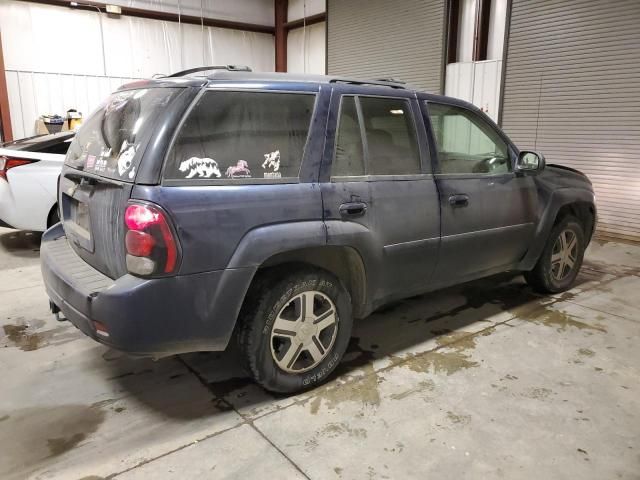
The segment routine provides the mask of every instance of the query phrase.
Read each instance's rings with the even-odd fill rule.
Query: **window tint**
[[[403,175],[420,173],[420,164],[414,125],[409,101],[402,99],[363,97],[359,97],[361,106],[368,148],[368,166],[367,175]]]
[[[156,121],[161,114],[180,93],[186,91],[181,88],[150,88],[146,89],[119,91],[114,93],[83,122],[82,128],[78,131],[69,147],[64,163],[68,166],[110,178],[131,182],[134,178],[146,144],[153,132]]]
[[[472,112],[463,108],[440,104],[428,103],[428,110],[438,150],[440,173],[468,173],[489,174],[506,173],[512,170],[507,145],[493,128],[480,117]]]
[[[332,176],[361,176],[365,174],[364,163],[363,148],[361,135],[355,103],[354,97],[342,96],[334,159],[332,165]]]
[[[172,179],[240,179],[244,178],[273,179],[298,177],[316,95],[256,92],[207,91],[199,101],[182,126],[168,160],[165,177]]]
[[[68,139],[63,141],[62,141],[38,150],[38,151],[43,153],[58,154],[62,154],[62,155],[66,154],[69,148],[72,139]]]

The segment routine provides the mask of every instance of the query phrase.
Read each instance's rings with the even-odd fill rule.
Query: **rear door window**
[[[163,111],[184,88],[163,88],[165,87],[121,91],[114,93],[95,111],[87,119],[79,130],[69,148],[65,161],[68,166],[109,178],[133,182],[145,146],[153,131],[156,121]]]
[[[365,129],[368,151],[368,175],[408,175],[420,173],[420,161],[416,138],[415,128],[409,101],[401,98],[389,98],[359,97]]]
[[[183,123],[168,157],[164,175],[164,179],[218,180],[223,181],[266,182],[298,178],[315,102],[315,94],[221,91],[210,90],[205,92]]]
[[[349,176],[364,176],[365,172],[363,146],[358,116],[354,97],[350,96],[344,96],[341,100],[340,113],[339,117],[334,155],[334,159],[332,165],[332,176],[336,177]]]

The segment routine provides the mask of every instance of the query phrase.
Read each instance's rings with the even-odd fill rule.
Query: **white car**
[[[72,130],[59,133],[27,138],[0,145],[0,225],[21,230],[43,231],[59,221],[57,202],[57,184],[59,175],[64,162],[65,155],[75,134]]]

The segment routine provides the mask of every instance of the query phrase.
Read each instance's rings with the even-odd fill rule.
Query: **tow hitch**
[[[49,305],[50,309],[54,316],[56,320],[60,322],[66,321],[68,320],[64,317],[60,317],[60,308],[50,300],[49,301]]]

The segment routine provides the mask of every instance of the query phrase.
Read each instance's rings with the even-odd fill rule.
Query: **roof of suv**
[[[254,82],[277,83],[302,83],[315,85],[328,84],[347,84],[360,86],[364,89],[386,87],[391,89],[418,93],[421,97],[435,100],[439,98],[446,98],[451,101],[468,106],[475,109],[472,105],[462,100],[430,93],[400,81],[389,79],[381,79],[371,80],[327,75],[271,72],[253,72],[244,67],[225,66],[227,67],[202,67],[201,71],[193,72],[189,70],[168,76],[146,80],[142,80],[122,85],[119,89],[141,88],[147,86],[171,86],[180,85],[197,87],[214,84],[221,81],[243,83]]]

